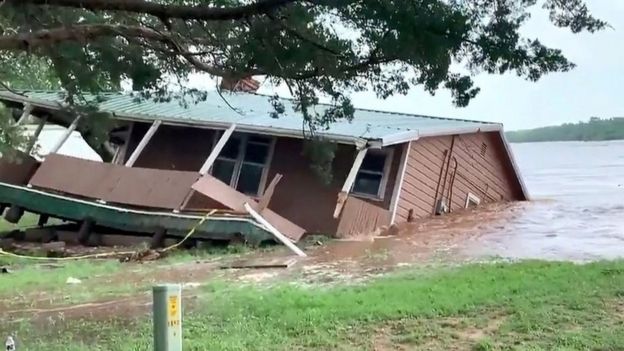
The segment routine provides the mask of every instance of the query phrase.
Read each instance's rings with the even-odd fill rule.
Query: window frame
[[[378,149],[368,149],[364,158],[364,160],[369,153],[385,154],[384,166],[381,173],[381,177],[380,184],[378,189],[377,194],[370,194],[366,193],[358,192],[354,190],[357,179],[361,172],[378,175],[380,172],[375,172],[364,170],[362,170],[362,164],[359,168],[352,185],[349,193],[358,197],[378,201],[383,201],[385,197],[387,188],[387,184],[390,171],[393,160],[394,153],[394,149],[390,147],[386,148]]]
[[[257,193],[255,194],[245,194],[252,197],[257,197],[261,196],[265,189],[269,171],[273,156],[277,138],[274,136],[257,134],[241,133],[235,133],[230,138],[228,142],[234,138],[239,139],[239,146],[238,153],[235,159],[218,155],[215,160],[234,162],[234,170],[229,184],[226,184],[236,190],[238,185],[242,168],[244,164],[248,164],[262,167],[262,172]],[[265,163],[261,164],[253,162],[244,161],[245,153],[250,138],[255,136],[266,138],[269,140],[268,145],[268,149]],[[222,134],[222,131],[218,131],[214,134],[213,143],[213,149]],[[208,172],[211,176],[213,173],[213,164]]]
[[[468,209],[470,206],[470,204],[474,204],[475,207],[478,207],[480,205],[481,201],[481,199],[477,196],[474,194],[470,192],[468,192],[466,198],[465,204],[465,208]]]

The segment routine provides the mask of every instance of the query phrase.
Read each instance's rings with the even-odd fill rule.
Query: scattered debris
[[[65,249],[65,242],[59,241],[55,241],[53,242],[45,243],[41,245],[41,249],[43,250],[50,251],[64,251]]]
[[[1,267],[0,268],[0,273],[4,274],[8,274],[13,272],[8,268],[9,267],[3,266]]]
[[[185,289],[189,288],[190,289],[196,288],[202,285],[198,282],[187,282],[182,284],[182,288]]]
[[[151,249],[146,249],[142,250],[138,250],[133,252],[123,253],[120,255],[119,262],[137,262],[142,263],[140,262],[155,261],[165,256],[164,252]]]
[[[38,267],[49,269],[58,269],[63,267],[64,266],[60,264],[48,263],[43,263],[38,265],[40,266]]]
[[[66,283],[72,285],[81,284],[82,282],[81,280],[73,277],[68,277],[66,281]]]

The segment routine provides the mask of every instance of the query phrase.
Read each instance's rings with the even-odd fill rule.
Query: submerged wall
[[[396,222],[407,221],[411,211],[412,218],[422,218],[433,214],[437,198],[444,197],[448,199],[450,210],[457,210],[465,207],[468,193],[475,195],[484,203],[500,201],[525,200],[520,185],[498,132],[468,134],[453,136],[429,137],[420,139],[411,143],[402,187],[397,207]]]

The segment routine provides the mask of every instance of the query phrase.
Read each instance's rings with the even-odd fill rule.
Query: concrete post
[[[181,286],[178,284],[166,284],[153,287],[153,322],[154,344],[154,351],[182,351],[181,291]]]
[[[6,351],[15,351],[16,349],[15,341],[14,340],[12,336],[8,336],[5,343],[5,347]]]

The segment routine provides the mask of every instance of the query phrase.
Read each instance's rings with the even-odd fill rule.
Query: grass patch
[[[0,238],[2,235],[17,229],[23,229],[37,226],[39,216],[31,213],[25,213],[22,217],[18,224],[14,224],[9,222],[0,217]]]
[[[287,285],[269,288],[215,284],[205,287],[202,296],[190,310],[185,311],[184,330],[185,350],[388,350],[395,349],[462,350],[624,350],[624,261],[578,265],[570,263],[532,262],[470,265],[456,268],[424,272],[406,273],[370,282],[365,285],[313,289]],[[31,330],[21,349],[38,350],[45,344],[46,351],[103,349],[116,351],[151,350],[151,336],[149,320],[142,317],[127,321],[73,321],[54,328],[44,328],[35,333]]]
[[[2,284],[0,284],[0,299],[5,306],[28,306],[35,303],[41,303],[41,301],[33,301],[34,298],[44,300],[46,305],[77,303],[127,291],[129,287],[124,284],[110,285],[103,284],[97,285],[90,284],[91,280],[112,275],[119,271],[121,266],[119,262],[109,260],[93,261],[67,261],[60,263],[54,268],[31,261],[19,260],[11,261],[13,270],[11,274],[2,275]],[[71,277],[81,280],[83,283],[75,285],[69,285],[66,280]]]

